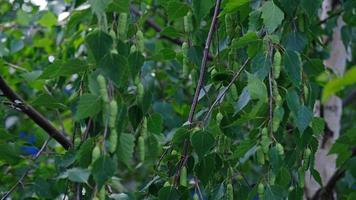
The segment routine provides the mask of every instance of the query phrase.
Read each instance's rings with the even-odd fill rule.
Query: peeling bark
[[[315,168],[319,173],[321,177],[323,185],[327,183],[336,170],[336,155],[327,155],[335,141],[340,136],[340,123],[342,112],[342,100],[336,96],[332,96],[326,104],[320,106],[320,102],[316,103],[314,111],[315,115],[323,117],[326,123],[326,127],[324,133],[319,139],[319,146],[315,156]],[[345,47],[343,44],[341,36],[341,29],[344,24],[341,17],[338,17],[337,25],[333,30],[332,38],[324,38],[327,40],[331,40],[330,47],[330,57],[326,60],[324,60],[324,65],[332,70],[336,75],[341,76],[343,75],[345,70],[347,57],[347,52]],[[305,177],[305,198],[310,199],[321,186],[317,183],[310,173],[310,171],[307,171]],[[328,17],[328,12],[333,9],[334,5],[332,0],[324,0],[322,6],[322,10],[320,18],[322,20]],[[335,193],[334,196],[327,197],[330,199],[336,199]]]

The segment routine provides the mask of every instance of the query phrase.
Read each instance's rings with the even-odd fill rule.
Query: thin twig
[[[87,126],[83,134],[81,140],[82,138],[82,142],[86,140],[88,136],[90,128],[91,128],[92,120],[91,116],[88,121]]]
[[[221,0],[217,0],[215,6],[214,13],[211,24],[206,41],[204,50],[203,52],[203,56],[201,64],[199,78],[197,86],[195,92],[191,108],[189,114],[188,121],[190,124],[192,123],[196,107],[198,102],[198,98],[203,84],[205,71],[206,71],[207,60],[213,33],[214,33],[215,27],[217,23],[217,17],[219,13]]]
[[[9,191],[5,193],[5,195],[0,199],[3,200],[7,199],[11,193],[15,191],[19,184],[22,184],[23,179],[26,177],[29,172],[30,172],[31,168],[29,167],[16,183],[13,185]],[[32,160],[32,161],[36,161],[38,158],[42,153],[45,149],[50,139],[47,139],[43,144],[42,146],[35,156]]]
[[[344,10],[340,10],[336,12],[331,14],[327,17],[324,19],[319,21],[316,25],[321,25],[325,23],[332,18],[339,16]]]
[[[272,78],[273,80],[272,67],[269,71],[268,75],[269,91],[269,122],[268,127],[269,125],[269,135],[272,136],[273,136],[273,126],[272,128],[273,122],[273,95]],[[269,43],[269,51],[270,63],[273,64],[272,56],[273,54],[273,47],[271,43]]]
[[[7,98],[11,101],[16,104],[16,106],[30,118],[38,125],[47,132],[48,136],[49,135],[62,145],[65,149],[68,149],[73,146],[71,141],[69,140],[52,125],[51,122],[30,105],[24,102],[20,96],[11,89],[7,84],[4,79],[0,75],[0,89]]]
[[[201,64],[199,78],[195,92],[192,105],[190,111],[188,119],[189,124],[191,125],[193,121],[194,114],[198,101],[199,95],[203,85],[205,70],[206,72],[206,66],[208,59],[208,55],[212,39],[213,34],[217,23],[217,17],[219,13],[220,8],[221,0],[216,0],[213,17],[212,20],[208,34],[203,52],[203,56]],[[188,158],[188,153],[189,143],[188,138],[184,140],[183,150],[183,154],[180,159],[178,168],[174,178],[174,185],[177,186],[182,167],[185,165]]]
[[[228,90],[241,74],[242,72],[245,68],[250,60],[250,58],[248,58],[245,62],[235,73],[232,79],[229,83],[218,96],[214,102],[210,107],[208,111],[203,120],[203,123],[205,123],[209,117],[211,113],[214,108],[221,100],[225,95]]]
[[[155,21],[151,19],[147,19],[145,22],[147,26],[151,27],[152,28],[157,32],[159,33],[163,30]],[[164,39],[177,45],[182,45],[183,41],[180,39],[176,38],[172,38],[168,36],[164,35],[160,35],[159,38]],[[136,15],[137,16],[141,16],[141,14],[136,8],[132,7],[131,8],[132,13]],[[210,60],[213,58],[209,53],[207,59]],[[191,46],[191,43],[189,39],[189,43]]]
[[[155,31],[160,32],[162,31],[162,29],[155,21],[151,19],[148,19],[145,21],[146,25],[147,25],[155,30]],[[160,35],[160,38],[167,40],[178,45],[182,45],[183,41],[179,39],[172,38],[164,35]],[[136,8],[132,7],[131,6],[131,11],[137,16],[141,16],[141,14]]]
[[[350,94],[349,92],[349,97],[348,95],[345,99],[344,98],[342,102],[343,106],[344,107],[350,104],[351,103],[355,103],[356,101],[355,102],[356,96],[356,90],[353,90]]]
[[[30,72],[28,70],[22,67],[12,63],[5,61],[3,62],[9,66],[9,67],[20,70],[26,72]]]
[[[331,196],[332,198],[334,188],[336,185],[337,181],[344,177],[345,173],[345,169],[341,169],[341,168],[337,170],[336,170],[334,174],[330,177],[329,181],[322,187],[318,190],[317,191],[311,199],[312,200],[321,200],[330,199]],[[356,149],[355,147],[352,151],[352,153],[351,157],[355,157],[356,155]]]

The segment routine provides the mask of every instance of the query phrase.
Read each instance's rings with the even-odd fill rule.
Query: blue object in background
[[[22,153],[26,155],[31,155],[33,156],[37,154],[39,150],[38,148],[34,146],[36,139],[35,135],[29,133],[25,131],[21,131],[19,134],[19,138],[25,141],[27,145],[24,145],[20,147],[21,154]]]
[[[30,146],[21,146],[20,149],[24,154],[35,156],[38,152],[40,150],[36,147]]]
[[[22,140],[23,139],[27,136],[27,132],[23,131],[22,130],[19,134],[19,136]]]
[[[19,134],[19,138],[25,140],[26,142],[27,143],[33,145],[35,143],[36,139],[35,135],[31,134],[29,134],[29,133],[25,131],[21,131]]]

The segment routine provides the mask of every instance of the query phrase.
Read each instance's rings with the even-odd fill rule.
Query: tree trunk
[[[316,102],[314,113],[324,118],[326,125],[324,133],[319,139],[319,146],[315,156],[315,168],[320,174],[323,185],[327,183],[336,170],[336,155],[328,155],[330,149],[340,134],[340,123],[342,112],[342,100],[338,97],[333,95],[326,104],[320,106],[320,102]],[[324,65],[332,70],[332,71],[339,76],[343,75],[345,70],[347,55],[346,49],[343,44],[341,36],[341,29],[344,24],[341,17],[338,17],[337,26],[333,30],[332,38],[324,38],[327,40],[331,40],[330,47],[330,57],[326,60],[324,60]],[[310,174],[310,171],[307,171],[305,177],[305,196],[307,199],[312,197],[321,186],[318,184]],[[322,20],[326,18],[333,5],[333,0],[324,0],[322,6],[322,10],[320,18]]]

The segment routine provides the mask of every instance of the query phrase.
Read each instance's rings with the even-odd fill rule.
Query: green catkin
[[[279,94],[277,82],[274,80],[272,82],[272,94],[274,98],[275,99]]]
[[[182,59],[183,65],[183,76],[186,77],[189,75],[189,69],[188,54],[188,50],[189,48],[187,43],[185,42],[184,41],[182,45],[182,49],[183,61]]]
[[[260,143],[263,151],[266,155],[267,154],[269,149],[270,140],[268,136],[268,130],[266,127],[262,129],[262,134]]]
[[[219,137],[218,142],[218,149],[216,149],[220,152],[224,153],[226,148],[225,143],[225,137],[222,133]]]
[[[98,75],[97,80],[99,87],[99,92],[104,103],[109,103],[109,98],[107,88],[106,81],[103,75],[99,74],[101,75]]]
[[[193,198],[193,200],[199,200],[198,194],[196,193],[194,193]]]
[[[113,99],[110,103],[110,109],[109,122],[109,126],[112,130],[113,129],[115,128],[115,124],[118,111],[118,106],[116,101],[114,100]]]
[[[218,112],[216,116],[216,118],[217,124],[221,124],[220,123],[223,118],[223,114],[220,112]]]
[[[147,129],[148,131],[147,126],[147,119],[148,118],[144,117],[141,130],[141,135],[143,138],[147,138],[147,131],[148,133]]]
[[[278,94],[275,98],[275,102],[277,106],[282,106],[283,101],[281,95]]]
[[[282,106],[278,105],[274,108],[273,114],[272,125],[273,132],[276,132],[278,129],[283,118],[284,112],[284,110]]]
[[[268,136],[264,135],[262,135],[261,140],[261,146],[264,153],[267,154],[269,150],[269,148],[270,140]]]
[[[144,87],[142,83],[139,83],[137,86],[137,97],[140,103],[142,103],[144,98]]]
[[[302,32],[306,31],[305,30],[304,16],[303,18],[303,16],[299,16],[298,19],[298,29]]]
[[[192,13],[189,11],[185,17],[184,15],[184,30],[187,34],[188,33],[192,32],[194,27],[193,26],[193,22]]]
[[[145,159],[145,143],[144,138],[143,136],[139,136],[138,141],[138,146],[139,150],[138,148],[139,158],[142,163]]]
[[[110,153],[114,153],[116,149],[117,146],[118,136],[116,129],[112,129],[109,137],[109,144],[110,142],[109,151]]]
[[[181,185],[185,187],[187,187],[187,170],[186,166],[183,166],[180,173],[180,185]]]
[[[233,193],[233,187],[231,183],[229,183],[227,184],[226,193],[226,200],[233,200],[234,199],[233,196],[234,196]]]
[[[265,189],[264,185],[261,183],[259,183],[257,189],[258,194],[259,198],[259,199],[263,199],[264,195]]]
[[[92,153],[92,163],[93,163],[99,158],[101,153],[99,145],[96,145],[93,150]]]
[[[99,200],[105,200],[106,190],[105,192],[105,187],[102,187],[102,188],[97,195]]]
[[[309,90],[308,86],[304,84],[303,89],[304,96],[307,101],[309,94]]]
[[[127,20],[128,16],[127,13],[120,13],[118,23],[118,35],[119,39],[122,39],[120,40],[125,41],[127,38]]]
[[[130,48],[130,53],[133,53],[137,51],[137,49],[135,45],[132,45]]]
[[[238,92],[237,88],[235,84],[232,84],[230,88],[232,98],[237,101],[237,100],[239,96],[238,97]]]
[[[136,33],[137,49],[138,51],[143,52],[144,50],[144,36],[142,31],[140,30],[139,29]]]
[[[309,167],[310,158],[311,152],[310,148],[306,148],[308,149],[305,149],[303,156],[304,157],[304,161],[303,166],[304,170],[307,170]]]
[[[263,165],[265,164],[265,160],[264,153],[262,149],[262,147],[261,147],[257,149],[256,153],[256,157],[259,164]]]
[[[299,184],[301,188],[304,188],[305,180],[305,173],[304,169],[300,168],[299,167],[298,172]]]
[[[188,52],[189,46],[187,42],[183,42],[182,45],[181,49],[182,47],[182,53],[183,57],[188,57]]]
[[[276,146],[277,151],[280,156],[283,156],[284,154],[284,150],[283,146],[279,143],[277,143]]]
[[[269,185],[273,185],[272,186],[275,184],[276,177],[272,172],[269,176]]]
[[[232,14],[226,14],[225,17],[225,24],[226,32],[229,37],[232,37],[234,32],[234,23],[233,19]]]
[[[274,55],[273,66],[273,75],[275,79],[278,79],[280,75],[281,67],[281,53],[278,51],[276,51]]]

